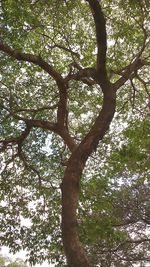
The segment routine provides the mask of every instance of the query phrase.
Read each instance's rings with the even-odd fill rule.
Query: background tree
[[[8,257],[0,256],[0,267],[27,267],[27,266],[24,262],[24,261],[18,258],[14,261],[13,261],[9,258]]]
[[[69,1],[13,1],[5,0],[1,2],[1,20],[0,25],[1,33],[0,48],[1,94],[0,98],[1,116],[1,192],[1,243],[11,247],[12,252],[27,248],[29,261],[33,264],[47,259],[59,266],[65,266],[64,251],[67,259],[67,264],[72,267],[107,266],[133,266],[136,262],[141,263],[149,261],[148,247],[149,243],[148,229],[149,223],[149,201],[148,197],[149,189],[148,169],[149,163],[149,122],[148,118],[150,94],[148,90],[148,17],[149,1],[111,1],[107,0]]]

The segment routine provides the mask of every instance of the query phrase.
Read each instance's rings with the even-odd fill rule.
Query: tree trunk
[[[114,91],[111,85],[104,95],[103,107],[93,126],[87,135],[83,140],[78,147],[72,154],[69,160],[64,176],[61,189],[62,191],[62,237],[63,241],[64,249],[69,267],[93,267],[93,265],[88,257],[86,253],[79,240],[77,225],[77,220],[76,211],[78,206],[79,192],[79,188],[80,180],[86,161],[93,150],[97,147],[99,140],[101,140],[107,131],[112,120],[115,112],[116,102],[116,96]]]
[[[92,267],[80,242],[79,239],[77,227],[78,227],[77,223],[76,212],[79,196],[79,181],[81,176],[82,168],[79,161],[73,159],[70,163],[65,173],[65,174],[62,185],[62,236],[65,254],[66,254],[67,260],[69,267]]]

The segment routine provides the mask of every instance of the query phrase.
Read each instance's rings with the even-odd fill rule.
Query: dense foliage
[[[79,205],[77,211],[79,236],[94,266],[109,267],[120,267],[133,266],[150,262],[150,238],[149,234],[150,216],[150,182],[149,178],[150,150],[150,123],[149,119],[150,105],[150,92],[148,91],[149,73],[148,49],[149,23],[148,17],[149,1],[95,0],[86,1],[78,0],[22,1],[2,0],[0,10],[0,139],[1,152],[0,203],[0,245],[9,246],[14,253],[22,248],[27,250],[27,257],[32,264],[48,260],[58,266],[67,266],[63,250],[61,227],[61,187],[63,175],[67,165],[68,160],[73,152],[88,134],[98,115],[103,105],[103,87],[92,74],[98,60],[98,51],[103,45],[98,43],[98,34],[90,7],[100,2],[106,20],[107,42],[106,72],[109,80],[118,91],[116,112],[110,127],[104,137],[94,148],[89,156],[82,174]],[[65,101],[64,91],[63,82],[67,84],[67,96]]]

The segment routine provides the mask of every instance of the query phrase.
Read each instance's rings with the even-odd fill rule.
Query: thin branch
[[[15,113],[22,112],[31,112],[36,113],[41,111],[55,109],[58,105],[59,104],[55,104],[51,106],[44,106],[40,108],[34,109],[33,108],[29,109],[24,108],[20,108],[16,110],[15,109]]]
[[[1,148],[0,152],[4,151],[10,143],[11,144],[17,144],[19,148],[20,147],[21,147],[24,141],[28,136],[31,130],[32,126],[26,122],[26,127],[24,131],[22,132],[20,136],[13,138],[9,138],[5,140],[0,140]]]
[[[47,46],[51,49],[58,48],[70,53],[79,58],[80,57],[78,53],[73,51],[72,50],[68,48],[58,44],[56,44],[52,45],[51,46],[49,45]]]
[[[31,170],[32,171],[37,175],[38,179],[39,189],[43,188],[42,187],[42,178],[39,172],[36,168],[29,164],[28,163],[26,159],[24,154],[23,153],[21,149],[19,153],[18,151],[18,155],[19,157],[22,161],[25,167],[26,168]]]
[[[139,57],[137,57],[133,62],[124,68],[124,70],[122,70],[123,74],[122,72],[122,77],[117,80],[113,85],[114,90],[116,91],[128,81],[131,77],[135,76],[135,73],[146,64],[145,60],[139,59]]]
[[[37,34],[42,35],[40,36],[46,37],[46,38],[51,40],[54,44],[52,45],[46,44],[51,50],[57,48],[61,49],[69,53],[71,53],[73,59],[74,57],[74,56],[78,58],[79,60],[80,56],[79,53],[75,52],[71,49],[69,44],[66,38],[64,39],[67,41],[69,48],[63,45],[61,45],[57,43],[55,43],[54,39],[51,38],[48,34],[37,32]],[[58,33],[60,33],[59,30]]]
[[[133,62],[118,72],[113,72],[123,76],[117,80],[113,85],[115,91],[117,91],[121,86],[125,84],[125,83],[128,79],[133,78],[136,76],[137,71],[145,65],[149,66],[150,64],[147,60],[143,59],[140,58],[145,49],[149,44],[149,41],[147,41],[147,33],[143,25],[142,26],[143,33],[144,35],[143,44],[139,52],[136,56]]]
[[[70,48],[68,48],[62,45],[55,43],[53,44],[55,45],[51,45],[47,44],[48,48],[49,46],[49,49],[53,50],[52,49],[58,48],[70,53],[74,56],[77,56],[75,57],[80,58],[80,55],[76,52],[72,51],[72,49]],[[42,36],[47,38],[48,39],[52,40],[50,36],[47,34],[38,32],[36,33]]]
[[[18,153],[15,154],[11,156],[11,160],[10,158],[7,162],[3,163],[6,165],[5,166],[2,171],[1,174],[3,177],[3,173],[7,170],[7,168],[10,164],[14,162],[15,158],[19,157],[18,156]]]
[[[119,250],[125,246],[126,244],[130,244],[137,245],[147,242],[150,242],[150,239],[148,238],[140,238],[142,239],[137,239],[133,240],[135,239],[130,239],[126,240],[121,243],[115,248],[111,249],[110,252],[115,252]],[[100,251],[103,253],[107,252],[107,249],[105,249]]]
[[[150,97],[150,93],[148,89],[147,84],[150,82],[147,83],[140,77],[138,73],[137,72],[135,78],[137,78],[144,86],[146,92],[149,97]]]

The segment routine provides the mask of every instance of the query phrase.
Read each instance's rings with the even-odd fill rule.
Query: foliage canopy
[[[149,153],[150,149],[149,129],[150,93],[148,89],[149,77],[149,55],[148,51],[149,37],[149,1],[119,0],[86,0],[21,1],[3,0],[0,7],[0,126],[1,165],[0,192],[1,205],[0,210],[1,223],[0,228],[0,245],[10,246],[13,253],[22,249],[27,249],[30,263],[42,262],[46,259],[58,266],[67,266],[64,254],[65,250],[68,266],[75,267],[104,266],[126,267],[132,266],[136,263],[145,264],[150,261],[150,239],[149,235],[150,215]],[[82,249],[78,239],[78,234],[85,249]],[[85,250],[89,256],[89,261],[85,255]],[[78,218],[78,225],[76,221],[76,213]]]

